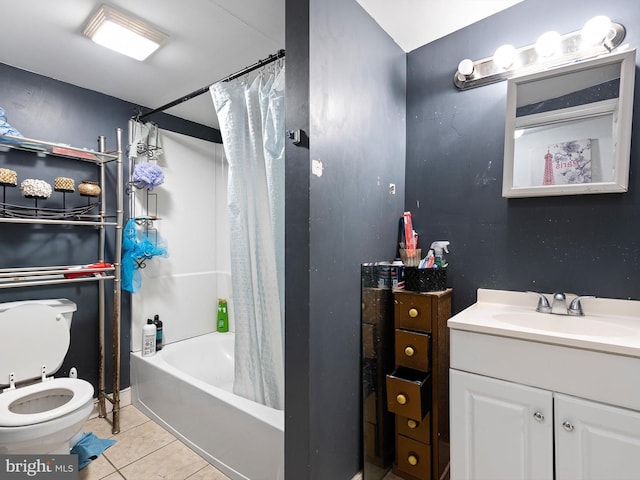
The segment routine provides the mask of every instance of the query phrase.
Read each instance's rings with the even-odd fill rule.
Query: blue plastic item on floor
[[[112,445],[116,443],[116,440],[110,439],[101,439],[97,437],[91,432],[89,432],[82,437],[71,450],[71,454],[78,454],[78,468],[82,469],[98,457],[105,450]]]

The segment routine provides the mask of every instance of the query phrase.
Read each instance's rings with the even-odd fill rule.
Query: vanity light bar
[[[498,82],[512,77],[516,75],[531,73],[607,54],[622,44],[626,34],[625,27],[619,23],[611,22],[605,17],[594,17],[581,30],[566,34],[561,36],[555,32],[547,32],[541,36],[536,44],[530,45],[517,49],[509,45],[504,45],[496,50],[494,56],[475,61],[465,59],[461,61],[454,76],[454,83],[458,89],[464,90]],[[594,43],[591,39],[591,25],[595,24],[601,28],[603,22],[607,22],[608,31]]]

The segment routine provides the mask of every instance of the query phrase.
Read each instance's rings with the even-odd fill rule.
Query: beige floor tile
[[[169,444],[120,470],[122,474],[127,480],[151,480],[160,479],[183,480],[207,465],[207,462],[179,441],[177,440]]]
[[[207,465],[206,467],[198,471],[192,475],[187,478],[187,480],[231,480],[225,475],[219,471],[211,465]]]
[[[112,473],[116,471],[115,467],[103,456],[105,455],[101,455],[96,459],[94,460],[88,465],[83,469],[79,471],[78,480],[97,480],[102,479]]]
[[[120,410],[120,433],[124,432],[128,430],[144,423],[150,420],[149,418],[133,406],[126,406]],[[98,438],[109,438],[113,436],[112,431],[112,416],[110,412],[106,418],[93,418],[86,422],[84,429],[85,432],[93,432]]]
[[[111,423],[107,419],[103,418],[96,417],[89,420],[85,423],[84,428],[85,433],[92,432],[97,437],[103,439],[109,438],[112,436],[111,429]]]
[[[130,429],[140,425],[150,420],[147,416],[133,406],[131,405],[125,407],[120,410],[120,433],[124,432]]]
[[[123,476],[117,472],[114,472],[114,473],[103,479],[101,480],[125,480]]]
[[[105,451],[104,455],[117,469],[121,469],[125,466],[176,440],[173,436],[154,422],[149,421],[120,433],[114,437],[118,442]]]

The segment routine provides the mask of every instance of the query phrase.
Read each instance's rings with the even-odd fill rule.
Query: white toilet
[[[70,329],[73,312],[77,309],[75,302],[65,299],[52,299],[4,303],[0,303],[0,454],[68,454],[70,449],[81,436],[83,426],[93,410],[93,387],[88,381],[72,378],[51,378],[60,367],[67,353],[70,342]]]

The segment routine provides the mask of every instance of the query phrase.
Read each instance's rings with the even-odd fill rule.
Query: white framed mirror
[[[635,49],[596,58],[541,72],[514,77],[508,80],[502,197],[526,197],[585,194],[627,191],[628,183],[635,72]]]

